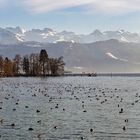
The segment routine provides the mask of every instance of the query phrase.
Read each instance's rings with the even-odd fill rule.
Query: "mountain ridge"
[[[99,72],[128,72],[126,73],[133,72],[139,72],[140,70],[140,43],[135,43],[121,42],[117,40],[113,39],[105,41],[100,41],[92,43],[85,44],[81,43],[63,42],[51,43],[29,42],[23,42],[15,44],[7,45],[0,44],[0,55],[6,56],[11,58],[13,59],[16,54],[20,54],[22,56],[27,55],[33,53],[39,53],[41,49],[46,49],[48,53],[50,56],[48,57],[56,57],[63,56],[66,64],[66,69],[70,70],[74,72],[90,72],[94,71]]]
[[[133,33],[126,31],[122,30],[112,31],[107,31],[101,32],[101,31],[97,29],[92,32],[88,34],[77,34],[73,32],[69,31],[65,31],[58,32],[50,28],[26,30],[18,26],[16,27],[12,27],[0,28],[0,43],[3,44],[14,44],[22,42],[32,41],[50,43],[55,43],[64,41],[67,42],[86,43],[90,43],[100,41],[104,41],[112,39],[120,40],[118,41],[123,42],[131,42],[140,43],[140,34],[138,33]]]

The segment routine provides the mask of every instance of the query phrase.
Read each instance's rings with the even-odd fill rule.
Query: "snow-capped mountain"
[[[42,29],[44,30],[36,29],[34,29],[26,31],[24,35],[25,35],[25,41],[30,41],[45,42],[51,42],[56,39],[54,38],[56,37],[54,37],[56,33],[56,32],[51,29],[47,28]]]
[[[5,29],[15,34],[23,34],[27,31],[26,30],[21,28],[18,26],[14,28],[12,27],[6,27]]]
[[[139,56],[140,48],[140,34],[136,33],[132,33],[127,31],[122,30],[114,31],[109,31],[101,32],[100,30],[96,30],[89,34],[85,35],[80,35],[73,32],[64,31],[60,32],[55,31],[49,28],[39,29],[26,30],[19,27],[8,27],[6,28],[0,28],[0,55],[6,56],[12,58],[17,54],[24,55],[34,53],[38,53],[42,49],[46,49],[51,57],[56,57],[63,56],[66,63],[66,67],[70,70],[75,71],[86,71],[90,70],[90,71],[94,70],[98,72],[140,72],[140,54]]]
[[[13,33],[8,30],[0,28],[0,44],[15,44],[21,42],[21,40],[22,40],[20,36],[17,35],[19,34],[15,34]]]
[[[64,41],[67,42],[86,43],[90,43],[98,41],[103,41],[112,39],[116,39],[122,42],[132,42],[139,43],[140,41],[140,34],[136,33],[132,33],[127,31],[122,30],[112,31],[107,31],[101,32],[100,30],[96,30],[91,33],[86,35],[82,34],[77,34],[73,32],[64,31],[60,32],[54,31],[55,30],[49,28],[39,29],[26,30],[19,27],[14,27],[16,28],[11,27],[7,27],[5,28],[0,28],[0,43],[3,44],[13,44],[21,42],[33,41],[40,42],[55,43]]]

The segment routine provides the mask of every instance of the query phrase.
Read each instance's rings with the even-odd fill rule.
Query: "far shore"
[[[83,77],[99,77],[97,76],[101,77],[105,77],[103,76],[108,77],[140,77],[140,73],[69,73],[71,74],[67,73],[69,74],[57,75],[46,75],[48,74],[44,75],[38,75],[40,76],[32,75],[27,75],[21,74],[13,76],[0,76],[0,78],[12,77],[10,78],[14,77],[12,78],[17,77],[80,77],[78,76]]]
[[[117,76],[130,77],[140,77],[140,73],[85,73],[83,74],[77,73],[75,74],[65,74],[62,76],[86,76],[90,77],[103,76],[108,76],[112,77],[113,76]]]

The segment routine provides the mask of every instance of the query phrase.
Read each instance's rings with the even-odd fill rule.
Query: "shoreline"
[[[39,75],[35,76],[37,75],[24,75],[22,74],[14,76],[0,76],[0,78],[7,78],[22,77],[140,77],[140,73],[97,73],[91,74],[89,73],[85,74],[78,73],[74,74],[70,74],[58,75],[44,75],[46,76],[42,75],[37,76]]]

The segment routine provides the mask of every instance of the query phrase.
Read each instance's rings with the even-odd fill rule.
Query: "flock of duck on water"
[[[118,108],[118,112],[120,115],[124,113],[125,112],[125,108],[122,107],[121,103],[123,103],[124,99],[124,98],[114,93],[121,92],[121,89],[113,88],[115,89],[95,88],[95,87],[87,89],[90,91],[83,92],[84,91],[84,87],[74,87],[72,86],[74,85],[70,84],[64,88],[64,91],[57,90],[57,91],[60,96],[59,95],[59,100],[63,99],[63,93],[64,92],[70,93],[71,98],[69,99],[72,100],[76,100],[80,102],[81,104],[81,108],[84,114],[85,113],[89,111],[86,108],[85,102],[84,99],[80,99],[80,97],[78,97],[78,93],[82,92],[83,93],[81,94],[85,94],[87,99],[89,99],[89,102],[97,101],[101,105],[106,103],[111,99],[118,99],[119,101],[117,106]],[[13,95],[12,93],[14,92],[18,89],[20,92],[21,88],[17,86],[19,85],[15,85],[14,89],[11,92],[11,93],[6,93],[4,96],[4,98],[1,97],[3,95],[0,95],[0,111],[4,110],[3,106],[4,102],[11,99],[17,99],[11,101],[15,102],[15,108],[11,109],[14,111],[12,112],[19,111],[17,110],[17,106],[19,106],[20,102],[20,98],[15,97],[14,93]],[[29,93],[30,91],[32,99],[33,98],[38,98],[39,95],[43,95],[47,100],[49,103],[53,102],[54,98],[50,95],[52,94],[48,94],[48,89],[46,88],[38,88],[38,89],[34,86],[32,86],[28,92]],[[58,102],[54,105],[53,103],[53,107],[50,108],[50,110],[57,109],[59,109],[59,104]],[[132,107],[133,106],[140,101],[138,99],[131,103]],[[5,122],[5,118],[0,118],[0,125],[1,125]],[[11,127],[12,128],[14,129],[16,125],[16,122],[11,123],[13,124],[9,124]],[[123,125],[122,127],[122,131],[127,131],[127,129],[126,125]],[[91,133],[94,133],[94,128],[89,128],[89,130],[87,130]],[[58,125],[54,125],[52,129],[57,130],[59,126]],[[0,91],[4,93],[6,90],[4,86],[3,86]],[[34,129],[33,127],[29,127],[27,131],[34,131]],[[63,109],[62,107],[63,112],[67,113],[67,110],[64,105]],[[42,110],[36,109],[35,113],[39,114],[41,111]],[[37,120],[36,124],[41,124],[42,122],[42,120]],[[130,121],[128,119],[127,117],[124,121],[126,124]],[[135,98],[140,97],[138,93],[136,93]],[[25,104],[25,109],[30,108],[30,106],[26,105]],[[79,90],[76,94],[75,92],[75,88],[77,91],[77,89]],[[89,94],[91,95],[87,94],[92,92],[92,90],[94,94]],[[22,93],[22,95],[28,94],[26,93]],[[19,83],[22,85],[24,85],[24,83]],[[84,137],[81,137],[81,139],[84,139]],[[40,137],[40,135],[36,136],[39,137]],[[127,90],[124,91],[127,92]],[[93,99],[94,97],[94,100]]]

